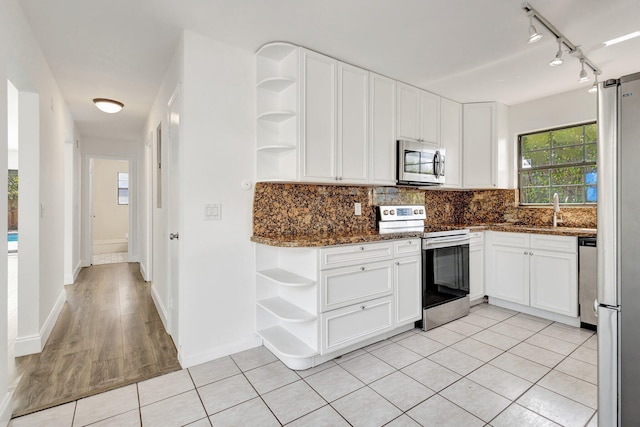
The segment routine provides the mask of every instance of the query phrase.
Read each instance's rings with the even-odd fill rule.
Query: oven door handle
[[[469,236],[462,237],[458,236],[452,237],[439,237],[433,238],[423,239],[423,249],[435,249],[456,246],[462,245],[469,244],[471,240]]]

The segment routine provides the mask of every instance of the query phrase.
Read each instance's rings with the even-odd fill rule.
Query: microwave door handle
[[[434,155],[433,164],[434,162],[434,176],[439,177],[440,175],[440,152],[438,151],[436,151]]]

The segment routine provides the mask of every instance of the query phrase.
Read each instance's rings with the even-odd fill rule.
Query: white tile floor
[[[109,253],[97,254],[93,255],[92,264],[95,265],[105,264],[118,263],[128,262],[128,252],[117,252],[113,253]]]
[[[10,426],[191,426],[383,426],[585,426],[597,426],[596,336],[589,331],[486,305],[474,306],[469,316],[428,332],[413,330],[354,352],[306,371],[290,371],[263,346],[146,381],[12,420]]]

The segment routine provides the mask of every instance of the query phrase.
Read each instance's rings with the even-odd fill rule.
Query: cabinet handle
[[[407,244],[411,245],[412,243],[412,241],[408,241]]]
[[[535,254],[532,252],[530,252],[529,255],[532,256]]]
[[[362,252],[365,248],[364,247],[360,247],[360,249]]]
[[[366,307],[364,305],[360,307],[362,309],[360,310],[365,310]]]
[[[365,271],[365,267],[363,266],[364,267],[360,267],[361,272],[362,271]]]
[[[526,250],[524,253],[524,255],[528,255],[529,254]]]
[[[398,262],[397,262],[394,264],[398,266],[401,264]]]

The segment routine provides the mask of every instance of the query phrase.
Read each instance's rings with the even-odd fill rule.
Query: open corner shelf
[[[295,336],[279,326],[275,326],[269,328],[257,331],[259,335],[277,349],[282,355],[293,358],[309,358],[319,353],[310,347]]]
[[[279,297],[273,297],[257,301],[257,305],[269,312],[280,319],[287,322],[296,323],[306,322],[315,320],[317,316],[304,310],[297,306]]]
[[[305,287],[314,285],[315,281],[279,268],[273,268],[275,269],[270,269],[258,271],[257,274],[279,284],[279,285],[293,287]]]

